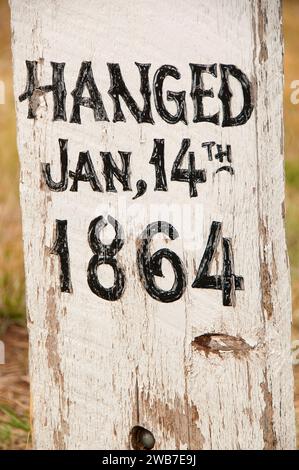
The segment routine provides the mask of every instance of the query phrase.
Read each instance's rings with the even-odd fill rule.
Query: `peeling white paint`
[[[139,424],[154,433],[157,449],[261,449],[265,448],[290,449],[295,448],[295,434],[290,343],[291,314],[289,272],[285,241],[283,210],[284,193],[282,115],[282,49],[280,0],[185,0],[144,1],[82,0],[11,0],[13,37],[14,77],[18,126],[18,143],[21,166],[21,195],[27,290],[28,324],[30,336],[30,365],[34,444],[38,449],[128,449],[131,426]],[[87,241],[87,231],[90,221],[98,215],[101,204],[108,204],[110,213],[128,230],[123,213],[117,211],[116,195],[94,193],[88,184],[81,183],[78,192],[52,193],[41,182],[41,162],[52,163],[59,176],[58,138],[69,139],[70,167],[74,169],[79,151],[89,150],[99,170],[101,164],[98,151],[132,151],[134,183],[139,177],[147,180],[149,190],[140,200],[147,216],[150,204],[201,204],[203,208],[203,245],[187,248],[183,239],[154,242],[151,251],[166,246],[177,253],[188,267],[188,285],[184,297],[171,305],[152,300],[141,286],[136,267],[136,245],[134,236],[127,239],[117,258],[124,268],[128,284],[123,296],[119,302],[107,302],[91,293],[86,280],[86,269],[92,253]],[[206,123],[192,123],[192,100],[187,92],[189,124],[168,125],[155,114],[156,126],[137,124],[124,106],[127,123],[94,122],[91,110],[82,110],[82,125],[52,121],[52,98],[50,92],[40,101],[37,120],[27,120],[27,102],[19,103],[17,97],[24,91],[26,79],[25,60],[38,60],[41,85],[51,83],[50,61],[65,62],[68,117],[71,111],[73,90],[82,60],[92,61],[94,73],[110,116],[113,112],[112,102],[106,92],[110,88],[106,62],[119,62],[133,96],[138,96],[139,85],[134,62],[152,63],[152,73],[162,64],[174,64],[183,73],[180,81],[169,80],[171,90],[190,90],[190,63],[236,64],[254,83],[256,105],[252,118],[243,126],[226,129]],[[223,307],[220,291],[191,288],[213,219],[222,222],[224,236],[232,239],[236,274],[244,276],[245,290],[236,292],[236,307]],[[170,182],[170,170],[183,138],[190,138],[200,166],[207,168],[207,182],[198,186],[199,198],[189,199],[187,183]],[[48,254],[53,245],[55,219],[68,219],[73,294],[59,293],[59,265],[57,256]],[[167,146],[166,167],[169,183],[168,193],[154,192],[154,169],[149,163],[153,138],[164,138]],[[208,162],[200,143],[209,140],[232,145],[234,176],[224,172],[213,176],[218,162]],[[199,350],[192,345],[194,339],[206,334],[217,335],[216,351]],[[134,193],[124,193],[129,204]],[[217,107],[217,98],[208,105]],[[218,92],[218,80],[212,84]]]

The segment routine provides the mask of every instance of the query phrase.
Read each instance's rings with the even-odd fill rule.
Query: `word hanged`
[[[245,73],[234,65],[228,64],[208,64],[198,64],[190,63],[191,75],[191,88],[190,93],[193,103],[193,123],[207,122],[224,127],[240,126],[248,122],[253,110],[253,97],[251,83]],[[120,97],[138,124],[145,123],[154,124],[151,99],[152,91],[156,110],[161,119],[170,124],[175,124],[181,122],[188,124],[187,113],[186,90],[178,91],[164,90],[164,80],[169,77],[179,81],[182,75],[174,65],[161,65],[154,74],[152,89],[149,77],[150,64],[136,63],[140,78],[140,91],[143,101],[143,108],[139,107],[129,90],[124,80],[120,67],[118,63],[107,63],[110,79],[110,86],[108,93],[113,102],[114,110],[112,121],[115,123],[127,121],[121,106]],[[25,92],[19,96],[19,101],[29,100],[28,111],[28,119],[33,119],[37,117],[36,113],[40,96],[53,92],[53,121],[67,121],[66,108],[66,100],[67,92],[64,77],[65,63],[51,62],[52,72],[52,85],[40,85],[38,78],[38,61],[26,61],[27,73],[27,82]],[[73,104],[70,119],[71,123],[81,124],[81,106],[89,108],[93,111],[95,121],[110,121],[102,97],[94,78],[91,62],[83,61],[80,68],[75,88],[71,93],[73,98]],[[208,89],[204,88],[203,74],[208,74],[217,79],[218,74],[218,67],[220,72],[221,84],[218,94],[222,110],[222,122],[220,122],[220,110],[212,115],[204,113],[204,98],[215,98],[213,88]],[[234,116],[232,110],[232,101],[233,95],[229,82],[231,76],[240,83],[243,99],[243,104],[238,114]],[[175,104],[176,112],[171,112],[167,107],[167,101]],[[86,91],[89,96],[85,96]]]

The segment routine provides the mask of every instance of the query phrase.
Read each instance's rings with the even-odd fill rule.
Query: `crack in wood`
[[[260,424],[263,431],[264,450],[271,450],[276,449],[277,445],[277,438],[276,433],[274,427],[273,399],[272,393],[269,388],[268,380],[266,371],[264,374],[264,381],[260,385],[263,394],[265,405],[264,410],[260,419]]]

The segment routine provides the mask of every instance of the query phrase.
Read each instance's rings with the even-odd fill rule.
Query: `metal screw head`
[[[141,437],[141,441],[145,449],[151,449],[154,447],[155,441],[153,434],[149,431],[145,430],[142,435]]]
[[[155,444],[155,439],[152,433],[148,430],[140,426],[134,426],[131,431],[131,440],[132,446],[134,450],[149,450],[153,448]]]

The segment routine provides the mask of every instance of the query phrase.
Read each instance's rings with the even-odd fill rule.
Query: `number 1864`
[[[180,236],[177,231],[170,223],[163,221],[157,221],[149,224],[139,236],[136,244],[137,248],[136,259],[140,281],[147,292],[153,299],[166,303],[173,302],[181,298],[187,286],[187,275],[185,266],[179,256],[173,251],[166,248],[159,249],[152,255],[150,249],[151,241],[156,234],[163,233],[173,241]],[[108,215],[107,220],[101,215],[90,222],[88,233],[88,241],[93,254],[89,262],[87,272],[87,281],[92,292],[100,298],[110,301],[116,301],[120,299],[125,289],[126,281],[124,270],[117,259],[117,255],[124,246],[124,230],[117,220]],[[192,284],[192,288],[214,289],[222,291],[222,301],[224,306],[236,306],[236,290],[244,290],[244,282],[243,277],[234,274],[234,263],[231,239],[222,237],[222,223],[214,221],[211,225],[207,244],[198,268],[196,276]],[[60,256],[60,288],[62,292],[72,293],[72,289],[67,224],[67,220],[56,220],[56,238],[50,253]],[[172,267],[174,274],[173,286],[168,290],[161,289],[156,282],[156,277],[163,277],[162,266],[162,259],[168,260]],[[114,281],[112,287],[105,287],[101,284],[98,273],[98,268],[102,265],[109,265],[113,269]],[[211,267],[219,244],[223,253],[223,265],[221,274],[211,275]],[[100,238],[101,231],[110,223],[116,232],[111,244],[104,244]]]

